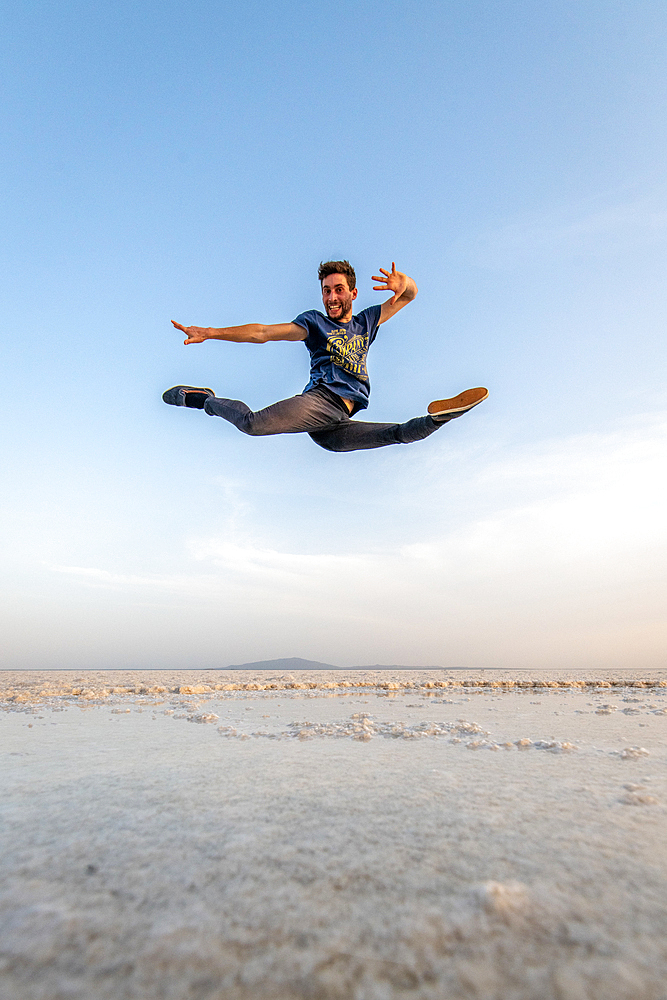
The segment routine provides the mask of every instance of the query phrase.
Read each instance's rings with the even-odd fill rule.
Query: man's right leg
[[[275,403],[258,411],[253,411],[242,401],[212,396],[205,400],[204,409],[206,413],[222,417],[231,423],[244,433],[254,436],[320,431],[333,428],[348,419],[343,410],[318,392],[311,391]]]

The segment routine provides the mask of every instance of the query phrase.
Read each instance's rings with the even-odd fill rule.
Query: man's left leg
[[[341,452],[371,449],[399,443],[408,444],[428,437],[443,424],[463,415],[488,397],[488,390],[482,386],[464,391],[455,397],[432,402],[428,407],[428,415],[416,418],[401,424],[385,424],[348,420],[335,427],[309,433],[312,439],[319,445],[327,450]]]
[[[407,444],[425,439],[438,429],[444,421],[437,421],[428,415],[422,417],[414,418],[402,424],[376,423],[353,420],[346,420],[336,427],[319,431],[310,431],[309,435],[315,443],[327,450],[335,452],[344,452],[372,449],[400,443]]]

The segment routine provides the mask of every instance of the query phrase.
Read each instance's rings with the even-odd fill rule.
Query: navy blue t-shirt
[[[367,353],[377,334],[382,305],[375,305],[363,310],[346,323],[335,322],[317,310],[306,311],[295,318],[293,322],[308,332],[304,342],[311,357],[310,380],[304,391],[311,389],[320,384],[325,386],[338,395],[355,402],[355,410],[367,408],[370,388],[366,364]]]

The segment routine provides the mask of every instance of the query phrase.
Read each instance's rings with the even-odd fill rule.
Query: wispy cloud
[[[145,574],[147,575],[114,573],[102,568],[60,565],[45,563],[46,567],[50,572],[71,577],[88,586],[100,589],[120,591],[130,589],[153,589],[178,592],[192,585],[192,577],[185,574],[175,575]]]
[[[551,258],[603,257],[667,241],[667,193],[660,191],[644,197],[602,205],[585,203],[515,219],[495,228],[472,235],[455,246],[454,250],[466,260],[478,266],[504,270]]]
[[[329,574],[335,574],[346,571],[359,572],[364,568],[368,557],[364,555],[350,554],[326,554],[318,555],[282,552],[273,549],[235,543],[222,538],[193,539],[188,545],[194,559],[211,563],[221,571],[245,577],[249,580],[263,579],[274,584],[280,582],[293,586]]]

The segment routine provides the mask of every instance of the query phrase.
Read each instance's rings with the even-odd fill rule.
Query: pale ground
[[[1,798],[0,995],[4,1000],[238,1000],[433,998],[437,1000],[656,1000],[667,998],[667,671],[590,676],[586,685],[569,673],[325,672],[286,675],[214,672],[68,674],[0,673]]]

